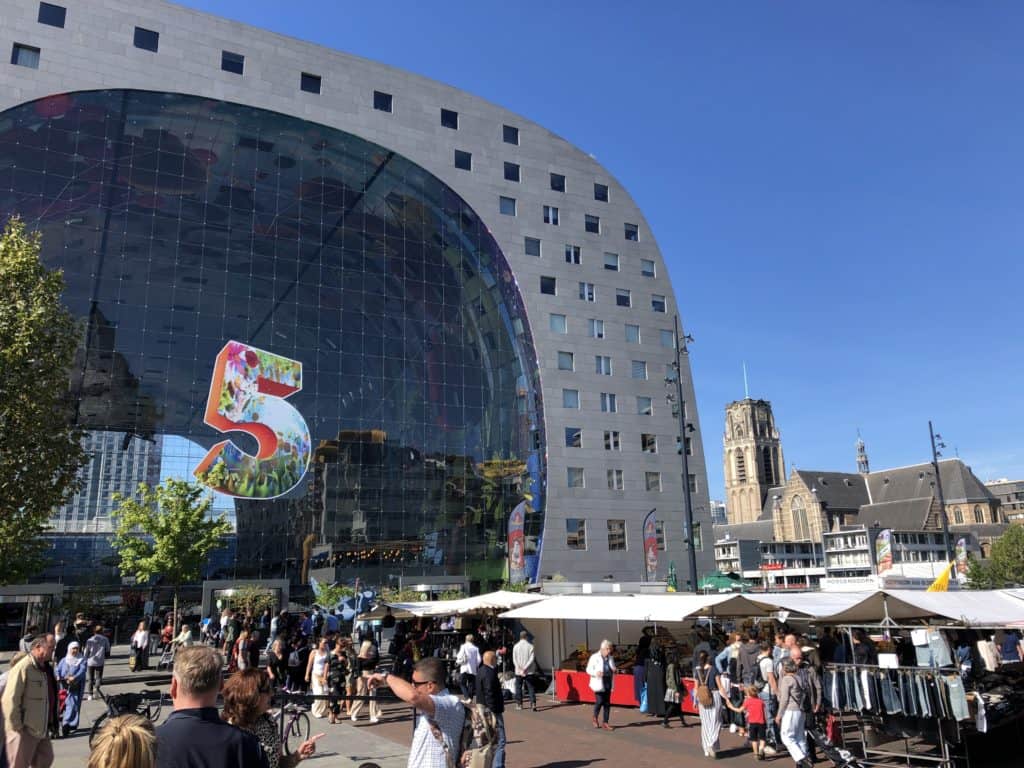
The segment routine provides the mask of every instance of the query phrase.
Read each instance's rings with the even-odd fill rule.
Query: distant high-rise
[[[729,404],[726,408],[723,461],[728,519],[730,523],[742,523],[756,521],[761,513],[769,488],[785,482],[785,468],[779,433],[776,429],[770,401],[747,398]]]

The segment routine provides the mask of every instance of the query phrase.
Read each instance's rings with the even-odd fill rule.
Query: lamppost
[[[674,318],[674,332],[676,337],[675,350],[675,361],[670,364],[675,376],[666,376],[665,381],[666,388],[675,384],[675,392],[670,391],[666,398],[678,420],[679,438],[679,452],[681,456],[685,535],[688,548],[690,590],[696,594],[698,590],[696,559],[693,524],[693,517],[686,445],[688,431],[693,431],[693,427],[686,422],[685,405],[681,377],[681,350],[687,353],[686,344],[694,341],[691,335],[682,335],[677,314]]]
[[[942,440],[942,436],[934,432],[930,419],[928,423],[930,436],[932,453],[932,463],[935,474],[936,487],[941,511],[941,518],[947,564],[953,560],[954,556],[950,535],[946,506],[942,487],[938,459],[942,455],[939,449],[947,447]]]

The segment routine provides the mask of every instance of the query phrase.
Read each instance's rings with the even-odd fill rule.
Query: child
[[[726,702],[727,707],[734,712],[746,714],[747,729],[750,743],[756,759],[760,760],[764,759],[766,723],[765,714],[765,705],[763,700],[759,698],[757,687],[749,686],[745,688],[746,697],[738,708],[730,702]]]

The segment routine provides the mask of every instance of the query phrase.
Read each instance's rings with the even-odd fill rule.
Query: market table
[[[591,703],[595,701],[594,693],[589,686],[589,677],[586,673],[567,670],[555,670],[555,691],[557,700],[561,702],[578,702]],[[632,674],[614,674],[612,684],[611,705],[638,707],[639,703],[634,694]],[[690,714],[698,714],[693,704],[691,693],[696,685],[694,678],[682,678],[681,683],[682,712]]]

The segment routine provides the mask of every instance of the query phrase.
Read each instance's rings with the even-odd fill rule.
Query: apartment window
[[[586,524],[584,520],[576,518],[568,518],[566,521],[566,545],[568,549],[577,550],[586,550]]]
[[[659,336],[660,346],[664,348],[674,348],[675,344],[675,338],[673,330],[664,329],[659,330]]]
[[[625,223],[624,228],[625,240],[634,242],[638,241],[638,226],[635,224]]]
[[[581,467],[567,467],[567,484],[569,488],[581,488],[585,487],[584,482],[584,469]]]
[[[650,416],[653,412],[653,405],[652,398],[647,396],[637,396],[636,399],[638,415]]]
[[[661,473],[648,471],[649,472],[645,472],[645,482],[646,490],[660,492],[662,491],[661,478]]]
[[[133,41],[134,47],[152,52],[158,52],[159,36],[158,32],[139,27],[135,27],[134,32],[134,39]]]
[[[611,551],[617,551],[626,550],[626,529],[624,520],[607,520],[608,542],[608,549]]]
[[[634,343],[639,344],[641,339],[640,334],[640,326],[632,324],[625,324],[625,340],[629,343]]]
[[[585,214],[585,231],[591,233],[600,234],[600,218],[597,216]]]
[[[975,505],[973,509],[973,516],[975,524],[980,524],[984,523],[984,517],[982,509],[979,505]]]
[[[466,151],[455,149],[454,152],[454,166],[458,169],[469,171],[472,171],[472,154]]]
[[[582,442],[582,428],[578,427],[566,427],[564,431],[565,437],[565,446],[572,448],[581,448]]]
[[[520,174],[520,167],[518,164],[509,162],[504,162],[504,178],[505,180],[517,183],[521,181]]]
[[[238,75],[243,75],[244,71],[244,55],[222,50],[221,70]]]
[[[516,127],[507,125],[503,125],[503,130],[502,134],[504,142],[513,145],[519,145],[519,129]]]
[[[499,201],[499,210],[502,215],[515,216],[516,214],[516,199],[514,198],[504,196],[500,196]]]
[[[622,307],[631,307],[631,294],[629,289],[616,289],[616,305]]]
[[[598,183],[594,183],[594,199],[603,202],[608,202],[609,198],[609,189],[607,185]]]
[[[557,356],[558,368],[559,370],[572,371],[574,370],[574,355],[572,352],[562,351],[558,351]]]
[[[524,240],[524,251],[526,255],[540,257],[541,255],[541,240],[537,238],[525,237]]]
[[[641,275],[648,278],[653,278],[656,276],[655,269],[655,261],[648,259],[641,259]]]
[[[612,450],[616,451],[620,450],[620,433],[617,431],[604,431],[604,444],[605,450]]]
[[[655,534],[657,542],[657,547],[659,551],[666,551],[667,547],[666,542],[664,521],[656,520],[655,523]]]
[[[688,481],[689,489],[691,493],[695,493],[698,491],[696,475],[692,474],[688,474]]]
[[[579,395],[579,391],[575,389],[562,389],[563,406],[564,408],[573,409],[579,409],[580,405]]]
[[[373,106],[375,110],[382,111],[390,113],[393,112],[393,95],[385,92],[374,90],[373,95]]]
[[[593,302],[595,301],[595,287],[593,283],[583,282],[579,282],[579,298],[584,301]]]
[[[696,551],[703,551],[701,524],[699,522],[692,525],[692,540]]]
[[[440,112],[441,124],[444,127],[455,130],[458,130],[459,126],[459,116],[457,112],[449,109],[441,108]]]
[[[604,338],[604,324],[603,320],[597,319],[589,319],[588,322],[589,336],[593,338],[602,339]]]
[[[962,525],[964,521],[962,510],[959,506],[953,508],[954,523],[958,525]]]
[[[595,357],[595,372],[600,375],[612,375],[612,365],[610,356],[599,355]]]
[[[556,278],[551,276],[540,276],[540,290],[542,294],[552,295],[556,295]]]
[[[547,205],[543,205],[543,220],[545,224],[559,225],[559,211],[557,207]]]
[[[633,379],[645,380],[648,378],[646,361],[638,360],[633,360],[631,366],[631,374]]]
[[[553,332],[563,334],[567,333],[567,320],[566,315],[553,313],[549,315],[549,329]]]
[[[692,438],[688,437],[685,440],[685,448],[687,456],[692,456],[693,454]],[[677,454],[680,453],[680,442],[678,436],[677,437],[676,444]]]
[[[60,28],[64,28],[66,19],[66,9],[62,6],[44,2],[40,2],[38,14],[38,23]]]
[[[38,48],[18,43],[14,43],[12,50],[11,64],[36,69],[39,67],[40,56],[41,50]]]
[[[608,252],[604,252],[604,269],[611,271],[619,271],[619,258],[618,254]]]
[[[617,412],[617,401],[615,393],[600,393],[600,410],[603,412],[613,413]]]
[[[664,295],[658,295],[654,294],[651,298],[651,303],[652,311],[662,313],[666,312],[666,301]]]
[[[655,434],[647,433],[641,433],[641,447],[643,452],[652,453],[657,453],[657,437]]]
[[[566,180],[564,175],[555,173],[550,173],[550,187],[552,191],[560,192],[564,193],[566,190]]]
[[[303,72],[301,73],[300,86],[301,91],[317,94],[321,93],[322,80],[321,76]]]
[[[566,263],[578,265],[581,263],[581,247],[577,245],[567,244],[565,246],[565,259]]]
[[[620,491],[624,489],[623,470],[619,469],[609,469],[607,472],[607,485],[610,490],[616,490]]]

